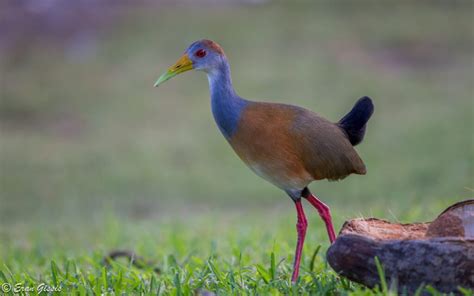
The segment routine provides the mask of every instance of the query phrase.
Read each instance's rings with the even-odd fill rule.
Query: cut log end
[[[332,268],[341,275],[369,287],[373,287],[380,284],[380,277],[377,271],[374,258],[378,257],[384,268],[387,282],[391,284],[397,283],[399,292],[405,291],[412,294],[422,285],[431,285],[442,293],[459,292],[459,287],[474,289],[474,200],[469,200],[452,205],[434,221],[430,223],[399,224],[373,218],[350,220],[344,224],[336,241],[329,249],[327,255],[328,261]]]

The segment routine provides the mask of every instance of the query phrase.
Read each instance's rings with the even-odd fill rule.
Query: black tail
[[[365,96],[358,100],[350,112],[345,115],[337,124],[345,131],[348,136],[350,143],[354,146],[358,144],[363,140],[366,128],[366,124],[370,118],[374,111],[374,107],[372,101],[369,97]]]

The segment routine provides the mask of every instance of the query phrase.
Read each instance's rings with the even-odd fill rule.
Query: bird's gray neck
[[[220,65],[208,72],[208,77],[210,92],[212,113],[219,128],[225,137],[229,140],[237,129],[241,113],[247,102],[238,96],[233,88],[230,71],[230,67],[227,61],[223,61]]]

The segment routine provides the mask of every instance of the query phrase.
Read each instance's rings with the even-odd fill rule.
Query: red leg
[[[326,226],[329,237],[330,242],[332,243],[335,241],[336,237],[333,225],[329,207],[321,201],[308,190],[306,194],[304,196],[317,210],[320,216],[323,220]]]
[[[295,201],[297,213],[297,222],[296,226],[298,235],[297,244],[295,255],[293,271],[292,278],[292,282],[294,282],[298,279],[300,263],[301,260],[302,250],[305,238],[307,226],[307,222],[301,202],[301,198]]]

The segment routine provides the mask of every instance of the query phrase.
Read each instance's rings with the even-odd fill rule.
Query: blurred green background
[[[222,45],[231,63],[234,85],[240,96],[250,99],[296,104],[317,112],[334,121],[342,117],[359,97],[367,95],[373,98],[376,110],[369,124],[365,140],[357,149],[368,167],[367,176],[352,176],[341,182],[314,182],[310,188],[332,208],[338,229],[347,218],[373,215],[391,220],[420,221],[431,219],[450,204],[473,196],[473,90],[473,65],[474,34],[472,19],[472,2],[412,1],[388,5],[374,1],[352,2],[232,1],[124,2],[104,1],[93,4],[89,1],[61,5],[56,1],[25,1],[19,4],[7,1],[0,10],[0,44],[1,48],[0,101],[0,219],[3,238],[13,240],[40,227],[44,231],[52,227],[64,233],[74,225],[76,237],[94,232],[107,217],[115,217],[135,231],[145,222],[154,230],[178,220],[190,228],[197,227],[194,221],[211,217],[211,221],[234,221],[225,227],[225,232],[233,232],[234,223],[274,231],[271,220],[293,229],[296,220],[292,202],[285,194],[256,176],[242,164],[216,128],[210,111],[207,81],[204,73],[187,73],[156,89],[152,87],[156,78],[174,62],[191,42],[203,38],[215,40]],[[315,212],[308,208],[307,213],[318,226],[311,231],[324,232]],[[198,229],[206,232],[206,223]]]

